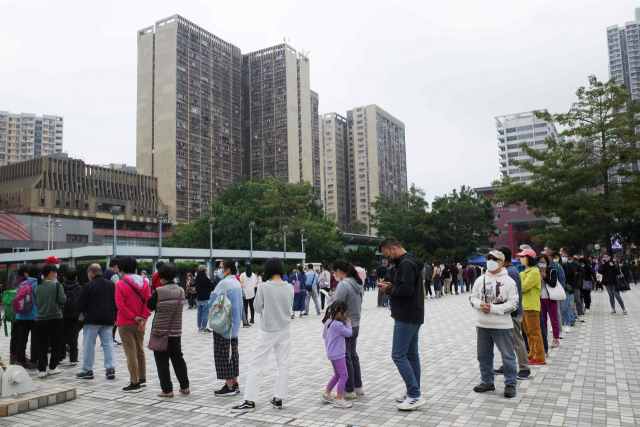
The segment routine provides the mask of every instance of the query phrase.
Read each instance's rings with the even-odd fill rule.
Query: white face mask
[[[488,260],[487,263],[487,270],[490,271],[494,271],[498,269],[499,268],[499,264],[497,261],[493,260]]]
[[[58,268],[60,267],[60,264],[55,264],[57,269]]]

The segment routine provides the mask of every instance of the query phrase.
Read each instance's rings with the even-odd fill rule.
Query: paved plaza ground
[[[110,382],[103,376],[101,348],[96,348],[95,380],[76,380],[75,375],[81,366],[70,367],[67,361],[60,366],[64,373],[44,380],[77,387],[78,398],[70,402],[0,419],[1,426],[65,426],[88,425],[137,426],[260,426],[283,425],[312,427],[331,426],[523,426],[541,425],[564,426],[632,426],[640,424],[640,287],[632,286],[632,290],[622,295],[630,315],[610,315],[608,294],[594,291],[592,308],[586,323],[578,324],[557,349],[552,349],[546,366],[532,367],[533,379],[520,382],[514,399],[501,397],[504,385],[500,376],[496,378],[496,392],[477,394],[471,389],[480,382],[476,351],[475,313],[468,303],[468,294],[425,301],[426,315],[420,338],[420,350],[422,366],[422,392],[428,403],[415,412],[398,412],[394,397],[404,391],[404,385],[391,359],[392,320],[387,309],[376,307],[376,292],[365,292],[358,349],[366,395],[354,401],[352,409],[338,409],[320,402],[319,396],[332,374],[331,364],[326,360],[321,319],[312,308],[310,317],[295,319],[292,324],[293,332],[289,394],[281,411],[270,406],[276,372],[274,355],[270,357],[262,382],[262,394],[255,413],[231,414],[228,408],[242,401],[242,394],[233,398],[216,398],[212,392],[224,383],[216,379],[213,357],[212,335],[197,334],[196,310],[185,310],[184,321],[183,350],[188,367],[192,394],[188,396],[178,394],[172,399],[158,399],[159,384],[152,352],[147,350],[147,387],[139,394],[125,394],[120,391],[129,381],[122,347],[116,348],[117,378]],[[240,333],[240,388],[244,387],[247,361],[258,329],[257,325]],[[0,354],[8,360],[9,339],[0,339]],[[494,365],[501,365],[498,353]],[[174,389],[179,388],[174,376]]]

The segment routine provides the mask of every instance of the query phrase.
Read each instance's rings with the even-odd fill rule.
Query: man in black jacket
[[[392,358],[398,369],[407,387],[406,392],[401,396],[396,397],[397,402],[402,402],[396,406],[401,410],[413,410],[427,403],[420,391],[420,384],[421,372],[418,348],[419,330],[424,321],[424,291],[421,274],[423,267],[423,262],[412,252],[405,251],[399,241],[392,237],[388,237],[380,244],[379,249],[385,257],[392,257],[397,268],[391,283],[385,281],[378,283],[379,289],[390,297],[389,303],[391,308],[391,316],[395,321],[392,349]]]
[[[65,280],[62,285],[67,299],[64,306],[63,315],[63,336],[61,352],[61,359],[64,360],[66,356],[66,345],[70,346],[69,347],[70,365],[75,366],[78,362],[78,336],[79,332],[78,325],[79,313],[76,305],[77,297],[82,288],[76,280],[77,276],[77,270],[72,267],[67,267],[64,274]]]
[[[112,329],[116,319],[115,284],[109,280],[103,278],[100,264],[91,264],[88,269],[88,277],[92,280],[84,285],[78,296],[76,304],[78,312],[85,314],[83,332],[83,364],[82,371],[75,376],[80,379],[94,379],[93,368],[96,338],[99,334],[104,354],[104,363],[106,379],[115,379],[115,354],[112,333]]]

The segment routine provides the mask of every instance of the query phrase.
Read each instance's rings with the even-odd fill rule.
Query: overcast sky
[[[633,20],[637,2],[621,0],[539,0],[535,2],[507,0],[337,1],[61,1],[19,1],[2,1],[0,33],[0,110],[65,116],[64,150],[70,155],[94,164],[135,163],[137,30],[177,13],[247,53],[281,43],[286,35],[294,48],[311,52],[311,88],[320,94],[320,113],[336,112],[345,115],[349,108],[375,103],[405,123],[409,182],[426,190],[429,201],[462,185],[483,187],[500,177],[494,116],[546,108],[553,113],[566,111],[575,99],[574,93],[592,73],[601,79],[608,79],[606,27]]]

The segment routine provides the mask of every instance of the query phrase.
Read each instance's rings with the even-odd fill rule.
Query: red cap
[[[526,249],[516,255],[519,257],[524,256],[530,256],[534,258],[537,256],[535,252],[531,249]]]
[[[45,264],[51,264],[60,263],[61,261],[62,260],[55,258],[57,257],[51,256],[45,260]]]

